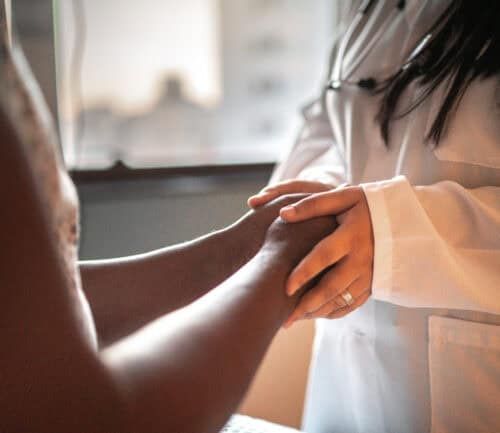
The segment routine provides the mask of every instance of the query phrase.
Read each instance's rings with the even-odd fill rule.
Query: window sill
[[[198,178],[219,178],[223,179],[236,176],[251,179],[269,178],[275,163],[228,164],[220,165],[192,166],[181,166],[154,168],[131,168],[118,161],[112,168],[100,170],[71,170],[70,175],[73,181],[78,185],[92,183],[144,180],[161,179]]]

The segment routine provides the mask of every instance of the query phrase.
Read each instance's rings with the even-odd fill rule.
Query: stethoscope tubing
[[[405,5],[405,1],[399,1],[396,7],[385,19],[369,42],[358,55],[353,63],[348,68],[344,75],[342,72],[343,64],[346,58],[346,50],[354,34],[363,20],[377,1],[378,0],[365,0],[358,9],[354,18],[347,28],[345,33],[341,39],[338,51],[333,62],[333,70],[330,79],[327,84],[327,89],[339,90],[344,85],[357,86],[369,90],[373,90],[377,84],[377,79],[370,77],[353,82],[350,78],[356,71],[367,57],[381,38],[391,21],[395,19],[397,14],[403,11]]]
[[[352,64],[348,65],[349,67],[346,72],[346,77],[349,77],[353,75],[370,53],[373,49],[375,45],[379,42],[382,36],[386,30],[388,26],[389,22],[393,21],[399,11],[393,10],[385,20],[378,30],[368,43],[364,48],[362,52],[357,56],[355,61]]]

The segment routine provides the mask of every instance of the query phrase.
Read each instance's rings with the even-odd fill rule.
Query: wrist
[[[251,259],[257,252],[260,246],[253,235],[251,228],[244,220],[240,220],[230,226],[220,230],[215,233],[215,239],[218,244],[217,248],[219,255],[224,258],[224,262],[228,264],[232,273],[236,271]]]
[[[234,253],[234,257],[241,267],[257,254],[263,243],[268,226],[270,222],[265,224],[259,219],[254,217],[250,212],[231,225],[220,232],[223,239],[222,245],[227,247]]]
[[[293,310],[297,302],[297,296],[291,297],[287,295],[285,289],[286,281],[293,267],[288,260],[284,260],[276,251],[266,247],[262,247],[258,252],[250,261],[248,265],[253,275],[260,275],[258,285],[251,289],[254,291],[260,292],[262,296],[262,308],[270,308],[274,310],[278,321],[277,326],[280,327],[289,316]]]
[[[284,249],[275,244],[273,245],[264,244],[259,250],[253,259],[260,264],[261,267],[270,271],[278,277],[282,277],[285,281],[293,267],[294,263],[291,257],[286,254]]]

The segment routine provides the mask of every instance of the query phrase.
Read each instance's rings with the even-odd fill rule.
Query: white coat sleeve
[[[470,310],[500,314],[500,186],[487,186],[469,190],[454,182],[446,181],[426,186],[411,186],[405,177],[399,176],[390,180],[362,185],[370,208],[374,235],[374,272],[372,290],[375,299],[409,307],[425,307]]]

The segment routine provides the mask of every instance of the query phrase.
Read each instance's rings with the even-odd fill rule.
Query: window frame
[[[209,178],[216,183],[224,183],[225,179],[237,176],[253,179],[265,180],[269,179],[276,164],[271,162],[261,163],[232,164],[210,165],[176,166],[152,168],[131,168],[119,161],[109,168],[92,170],[84,169],[73,169],[68,171],[74,183],[78,185],[92,183],[107,182],[163,179],[164,180],[174,180],[182,178]]]

